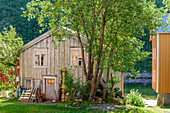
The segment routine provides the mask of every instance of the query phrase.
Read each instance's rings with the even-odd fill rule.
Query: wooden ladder
[[[33,89],[29,89],[27,90],[25,91],[27,92],[23,92],[19,100],[25,101],[29,101],[32,94]]]

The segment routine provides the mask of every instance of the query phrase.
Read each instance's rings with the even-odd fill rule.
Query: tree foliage
[[[26,11],[23,7],[23,16],[28,17],[28,20],[32,19],[37,17],[38,24],[42,27],[42,31],[47,27],[51,29],[53,33],[57,38],[59,40],[63,38],[66,33],[68,34],[67,30],[63,30],[60,35],[61,26],[66,26],[71,29],[75,31],[81,46],[82,54],[82,58],[84,51],[84,46],[81,40],[80,35],[85,36],[87,40],[87,44],[85,46],[88,53],[88,62],[85,62],[84,57],[83,59],[84,73],[87,80],[91,81],[92,86],[89,101],[91,101],[96,88],[97,82],[101,77],[103,69],[108,69],[112,68],[114,71],[125,72],[129,71],[133,74],[137,73],[135,72],[134,66],[136,62],[143,59],[147,57],[148,53],[143,51],[140,51],[144,44],[144,43],[135,37],[141,37],[146,35],[144,28],[147,30],[157,29],[165,23],[161,22],[163,15],[163,8],[156,8],[156,5],[151,1],[147,2],[146,0],[137,1],[139,0],[88,0],[84,1],[80,0],[53,0],[53,2],[50,0],[46,0],[42,1],[38,0],[33,0],[27,3]],[[89,79],[91,75],[93,76],[93,79]],[[86,67],[87,63],[88,63],[88,68]]]
[[[5,27],[1,34],[0,32],[0,42],[1,46],[0,47],[0,55],[2,58],[0,60],[0,73],[3,74],[3,78],[7,79],[5,80],[7,81],[0,81],[0,92],[1,90],[5,90],[14,89],[16,84],[15,78],[16,80],[16,75],[15,77],[18,67],[19,69],[18,62],[19,64],[18,60],[21,49],[23,45],[23,42],[21,37],[17,36],[16,30],[11,25],[9,32],[7,28],[6,29]]]
[[[37,22],[36,19],[32,19],[29,23],[27,20],[27,18],[21,17],[22,11],[20,8],[23,7],[25,8],[27,3],[28,2],[32,0],[0,0],[0,16],[1,14],[0,19],[0,32],[2,31],[4,27],[9,27],[7,26],[12,25],[16,28],[16,32],[20,34],[23,38],[24,43],[27,43],[40,35],[39,31],[41,28],[39,27]],[[43,31],[45,32],[48,30]]]

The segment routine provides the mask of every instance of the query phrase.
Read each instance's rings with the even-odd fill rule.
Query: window
[[[72,48],[71,57],[71,66],[82,66],[83,65],[82,62],[82,54],[80,49],[78,49],[74,48],[73,50]]]
[[[48,84],[54,84],[54,79],[48,79],[47,82],[48,80]]]
[[[153,59],[156,59],[156,48],[154,48],[153,51]]]
[[[26,88],[30,88],[31,86],[31,80],[26,80]]]
[[[79,58],[79,66],[82,66],[82,58]]]
[[[37,49],[33,52],[35,53],[34,56],[34,66],[46,66],[47,64],[47,50],[45,49],[38,49],[40,50]]]

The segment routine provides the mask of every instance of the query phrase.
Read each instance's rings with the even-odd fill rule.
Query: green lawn
[[[17,101],[16,100],[0,99],[0,113],[106,113],[98,110],[87,110],[84,108],[73,108],[57,107],[57,105],[49,105],[29,104],[17,103]],[[155,113],[170,112],[170,110],[167,106],[167,108],[162,108],[158,107],[154,108],[145,108],[139,107],[128,105],[124,106],[120,106],[120,108],[118,109],[115,108],[114,111],[108,111],[107,113]]]
[[[27,104],[17,103],[17,101],[10,100],[10,101],[7,99],[3,100],[5,99],[0,99],[0,113],[95,113],[95,112],[99,113],[103,113],[103,112],[96,110],[87,110],[84,108],[69,108],[61,107],[57,107],[57,105],[41,105],[35,104],[37,105],[31,104]]]
[[[143,98],[148,99],[156,99],[157,98],[157,94],[152,88],[152,84],[146,84],[148,85],[140,84],[124,84],[124,91],[125,93],[129,93],[131,89],[138,89],[138,91],[142,93]]]

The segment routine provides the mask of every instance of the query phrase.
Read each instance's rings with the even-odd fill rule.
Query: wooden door
[[[55,80],[53,79],[45,79],[45,91],[46,99],[49,100],[54,100],[55,98],[55,91],[54,93],[55,87]]]

